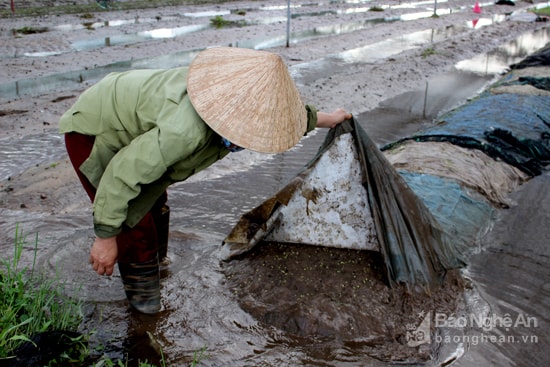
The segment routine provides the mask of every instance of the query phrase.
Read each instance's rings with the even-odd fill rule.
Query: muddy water
[[[419,348],[409,348],[404,341],[404,321],[416,322],[416,309],[430,309],[436,304],[454,309],[461,285],[453,283],[453,288],[432,299],[407,300],[407,294],[387,289],[376,267],[376,255],[342,251],[315,252],[317,248],[276,249],[258,254],[255,258],[223,264],[219,260],[219,245],[240,214],[255,206],[289,180],[315,152],[323,139],[323,133],[308,137],[296,150],[268,158],[249,154],[231,173],[218,166],[204,179],[196,179],[172,187],[169,193],[172,215],[169,250],[169,262],[163,267],[162,312],[157,316],[138,315],[128,310],[118,273],[110,277],[97,277],[87,266],[88,250],[93,234],[89,227],[89,210],[68,217],[40,215],[30,217],[23,212],[3,212],[1,217],[21,222],[21,228],[31,228],[39,233],[38,265],[52,274],[70,274],[72,283],[82,286],[73,293],[87,302],[85,330],[94,330],[92,345],[110,357],[155,360],[159,358],[151,343],[149,335],[153,336],[172,365],[189,365],[196,351],[206,348],[207,352],[201,366],[290,366],[318,364],[339,366],[386,365],[378,360],[405,359],[411,361],[425,361],[431,354],[427,344]],[[279,300],[268,314],[258,314],[263,308],[250,302],[247,289],[252,286],[264,287]],[[345,320],[317,325],[315,312],[335,316],[338,311]],[[307,283],[296,289],[287,287],[285,279],[305,279],[316,280],[314,285]],[[323,298],[309,297],[323,277]],[[310,307],[306,310],[297,308],[304,296]],[[283,267],[287,274],[282,278],[275,278]],[[339,335],[341,327],[347,329],[347,335]],[[277,266],[262,269],[267,262]],[[369,294],[377,294],[376,301],[372,300]],[[286,251],[293,256],[281,258]],[[388,304],[393,310],[386,315]],[[370,299],[367,305],[362,299]]]
[[[549,298],[547,252],[538,238],[513,237],[519,232],[525,235],[536,233],[548,220],[543,216],[528,229],[510,218],[503,218],[501,237],[488,238],[485,251],[476,258],[467,274],[472,280],[462,284],[450,276],[447,290],[429,301],[386,291],[376,269],[376,255],[331,251],[327,253],[317,248],[285,247],[263,247],[252,256],[227,264],[219,262],[219,244],[242,213],[256,206],[290,180],[315,152],[323,140],[323,131],[305,138],[294,150],[275,156],[268,156],[245,152],[236,153],[197,178],[171,187],[169,197],[172,213],[168,263],[163,265],[162,312],[156,316],[139,315],[128,310],[118,273],[108,277],[98,277],[87,267],[88,249],[93,237],[88,207],[70,216],[38,214],[0,209],[0,229],[4,237],[15,232],[15,223],[39,234],[38,265],[53,274],[70,274],[70,280],[81,288],[70,291],[86,301],[86,321],[83,330],[94,331],[91,350],[112,357],[159,361],[158,344],[171,365],[189,365],[195,354],[205,348],[201,366],[295,366],[299,365],[350,366],[384,366],[393,363],[447,365],[456,359],[465,366],[482,365],[521,365],[521,355],[526,349],[535,354],[533,360],[542,366],[549,359],[546,355],[548,322],[545,310]],[[513,346],[464,342],[464,335],[476,331],[444,327],[441,335],[458,337],[431,350],[426,344],[412,347],[404,339],[408,325],[418,326],[420,312],[449,312],[456,308],[465,312],[499,308],[514,315],[524,312],[537,319],[539,343],[530,345],[518,343]],[[460,102],[469,96],[453,94],[457,80],[469,80],[472,96],[492,75],[480,77],[456,72],[433,81],[382,105],[380,109],[357,117],[374,140],[381,144],[406,136],[429,123],[437,112]],[[44,136],[2,143],[2,174],[5,178],[46,157],[62,153],[62,146],[53,130]],[[272,303],[262,303],[250,295],[263,292]],[[548,198],[534,197],[543,214]],[[34,153],[22,157],[13,153],[18,149]],[[517,332],[527,335],[532,330],[526,327]],[[31,237],[25,260],[30,261]],[[533,192],[545,192],[541,187],[536,186]],[[354,316],[337,321],[339,315]],[[36,149],[36,138],[44,150]],[[363,321],[355,326],[353,317]]]

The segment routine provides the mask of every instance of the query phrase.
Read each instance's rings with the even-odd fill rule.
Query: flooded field
[[[74,180],[65,184],[71,194],[56,194],[58,187],[42,187],[42,192],[28,192],[29,199],[16,206],[14,196],[19,193],[16,184],[19,175],[60,171],[66,152],[55,127],[38,120],[41,131],[0,137],[0,174],[2,193],[0,211],[1,253],[10,253],[17,225],[27,234],[30,244],[38,234],[38,266],[51,274],[63,274],[81,288],[73,293],[86,301],[86,322],[81,329],[94,332],[91,348],[111,358],[130,359],[129,365],[137,365],[138,360],[160,361],[159,346],[170,366],[189,366],[197,352],[205,351],[199,366],[366,366],[411,365],[440,366],[544,366],[550,361],[547,306],[550,300],[547,239],[548,174],[527,183],[513,198],[520,204],[496,219],[493,232],[479,243],[480,250],[462,274],[449,274],[445,288],[431,298],[411,296],[402,289],[388,289],[380,272],[378,254],[293,245],[289,246],[267,245],[244,257],[227,263],[220,260],[220,245],[239,217],[281,188],[314,156],[326,133],[320,130],[304,138],[298,146],[280,155],[262,155],[251,152],[238,152],[193,178],[170,187],[168,204],[172,207],[168,260],[162,267],[162,313],[153,317],[129,311],[118,272],[110,277],[99,277],[88,268],[89,247],[93,239],[90,206]],[[470,99],[509,66],[550,42],[550,30],[544,27],[455,64],[449,72],[429,76],[425,81],[383,100],[375,109],[358,109],[355,116],[375,142],[381,146],[407,136],[430,124],[436,115]],[[411,50],[422,50],[447,38],[476,30],[470,20],[450,27],[420,29],[409,33],[332,52],[310,61],[293,61],[289,70],[302,90],[325,83],[327,75],[334,75],[392,60]],[[143,67],[168,67],[186,65],[198,51],[198,47],[154,57],[128,58],[90,68],[13,79],[0,84],[1,101],[40,98],[53,92],[66,96],[76,95],[81,88],[112,71]],[[85,25],[105,33],[68,41],[58,54],[80,52],[180,37],[210,29],[209,18],[218,15],[239,18],[231,9],[173,15],[175,21],[184,17],[201,20],[195,25],[156,28],[157,18],[139,18],[150,30],[117,35],[109,31],[124,26],[122,19]],[[426,316],[485,314],[495,310],[516,320],[520,314],[537,321],[536,327],[526,322],[513,330],[517,343],[478,342],[472,335],[508,335],[508,331],[444,325],[437,329],[423,324]],[[409,3],[410,13],[299,30],[291,37],[296,44],[313,44],[317,39],[375,28],[380,23],[397,24],[433,15],[432,3]],[[257,36],[236,42],[239,46],[267,49],[284,45],[285,35]],[[267,13],[253,23],[276,24],[285,18],[285,7],[246,10]],[[416,330],[430,332],[434,343],[411,344],[406,333]],[[325,11],[306,5],[292,20],[325,16]],[[505,17],[497,14],[477,21],[477,28],[505,22]],[[76,22],[58,25],[56,31],[69,33],[84,26]],[[344,1],[339,9],[325,10],[334,16],[353,12]],[[470,11],[465,7],[442,7],[442,14]],[[365,15],[372,4],[352,7],[354,14]],[[32,57],[13,53],[1,55],[1,59]],[[23,259],[31,262],[31,243]],[[23,120],[16,120],[11,129],[16,132]],[[23,118],[26,110],[10,112]],[[49,55],[33,54],[34,61]],[[352,94],[362,93],[354,84]],[[27,210],[42,205],[49,209]]]

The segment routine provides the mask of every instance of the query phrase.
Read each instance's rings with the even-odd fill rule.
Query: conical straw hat
[[[305,133],[307,125],[307,114],[297,89],[281,57],[273,53],[242,48],[216,47],[200,52],[189,66],[187,89],[190,100],[200,117],[217,133],[237,145],[250,150],[267,153],[278,153],[287,150],[295,145]]]

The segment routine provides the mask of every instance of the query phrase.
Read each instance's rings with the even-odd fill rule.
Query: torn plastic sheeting
[[[400,171],[400,175],[404,178],[409,186],[429,209],[447,235],[453,238],[453,243],[462,255],[466,256],[476,250],[480,238],[489,227],[494,209],[482,195],[474,195],[454,180],[447,178],[415,172],[404,172]]]
[[[498,84],[491,89],[491,93],[501,93],[500,90],[507,89],[514,91],[519,90],[519,94],[537,94],[547,96],[550,91],[550,43],[543,48],[527,57],[520,62],[510,66],[511,70]],[[518,86],[527,86],[530,88],[513,88]],[[517,93],[512,91],[512,94]]]
[[[546,66],[550,65],[550,44],[548,44],[536,52],[530,55],[523,60],[515,64],[511,65],[511,69],[515,70],[530,67]]]
[[[550,99],[544,96],[515,95],[507,94],[492,95],[485,93],[478,98],[444,115],[435,122],[434,126],[414,135],[440,135],[444,134],[451,135],[472,137],[485,140],[486,133],[498,129],[508,131],[518,137],[535,140],[541,139],[541,134],[549,132],[549,126],[545,125],[543,117],[550,116]]]
[[[533,77],[529,76],[527,77],[522,77],[518,78],[517,82],[514,82],[515,84],[528,85],[532,86],[537,89],[541,89],[546,91],[550,91],[550,78],[548,77]]]
[[[492,158],[499,159],[520,169],[531,176],[539,175],[550,161],[550,99],[546,93],[550,87],[550,44],[547,45],[535,53],[528,56],[520,62],[510,66],[511,72],[504,76],[498,83],[481,94],[477,99],[446,114],[439,119],[434,126],[406,140],[427,141],[447,141],[466,148],[481,150]],[[402,142],[397,142],[388,145],[381,150],[391,149]],[[521,88],[521,93],[515,87],[521,84],[531,88]]]
[[[225,239],[222,249],[226,260],[249,250],[260,241],[269,237],[272,241],[285,242],[288,238],[279,238],[277,233],[282,233],[281,228],[293,226],[293,230],[302,230],[306,239],[312,232],[308,226],[296,226],[294,216],[310,215],[313,211],[312,206],[319,197],[338,191],[342,188],[322,191],[317,187],[311,186],[314,181],[311,175],[316,165],[325,164],[330,161],[341,167],[346,166],[355,173],[356,178],[349,178],[350,185],[355,186],[354,182],[360,182],[360,194],[345,195],[347,200],[355,199],[355,204],[348,202],[343,208],[364,208],[361,214],[339,216],[343,218],[342,227],[349,224],[345,218],[361,218],[363,228],[368,238],[361,239],[366,246],[373,246],[369,228],[372,222],[379,248],[383,257],[389,284],[404,283],[411,287],[419,286],[428,287],[438,284],[441,276],[446,270],[459,267],[463,265],[459,252],[427,208],[405,182],[355,120],[345,122],[329,132],[317,155],[291,183],[261,205],[243,216],[231,233]],[[347,248],[358,248],[349,242],[348,231],[335,231],[329,244],[307,243],[324,246],[337,244]],[[289,211],[287,216],[285,211],[293,195],[305,197],[302,203],[302,213]],[[320,226],[334,224],[330,215],[317,217]],[[326,202],[341,203],[342,199],[332,200],[325,198]],[[347,161],[350,160],[358,162],[357,169]],[[345,154],[351,147],[356,152],[352,154]]]
[[[497,161],[480,151],[467,149],[445,142],[420,142],[408,141],[390,150],[384,152],[391,164],[399,171],[422,173],[449,178],[470,189],[474,190],[482,195],[491,202],[498,206],[507,207],[513,204],[508,195],[529,178],[527,175],[518,169],[501,161]]]
[[[550,122],[548,118],[550,114],[550,100],[547,96],[508,94],[502,94],[492,95],[485,91],[479,98],[442,116],[433,126],[414,135],[383,147],[382,150],[390,149],[407,140],[422,141],[446,141],[470,149],[477,149],[496,159],[500,159],[507,163],[520,169],[531,176],[539,175],[543,169],[550,161]]]

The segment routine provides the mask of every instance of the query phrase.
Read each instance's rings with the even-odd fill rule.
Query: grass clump
[[[538,15],[543,16],[550,16],[550,7],[543,7],[545,8],[534,9],[533,12]]]
[[[244,26],[245,24],[245,20],[231,21],[224,18],[220,15],[218,15],[213,18],[210,19],[210,24],[214,26],[214,27],[218,29],[231,26],[234,27]]]
[[[216,28],[221,28],[230,24],[231,24],[231,22],[223,18],[224,17],[220,15],[214,16],[216,17],[210,19],[210,23]]]
[[[430,47],[423,50],[421,54],[421,57],[424,58],[428,57],[432,55],[435,55],[436,53],[435,49]]]
[[[104,356],[97,359],[92,357],[88,344],[90,333],[81,334],[78,330],[84,319],[82,302],[69,296],[66,285],[58,274],[52,278],[36,270],[38,243],[38,235],[36,235],[32,248],[33,252],[30,265],[23,266],[22,256],[24,250],[31,246],[17,226],[15,235],[13,257],[4,257],[0,258],[0,326],[0,366],[8,365],[16,359],[19,367],[23,361],[33,366],[54,366],[75,367],[82,366],[105,367],[129,367],[129,361],[121,360],[113,360]],[[161,359],[158,365],[147,361],[138,361],[138,367],[166,367],[168,366],[161,348],[160,353]],[[194,353],[191,367],[197,366],[205,356],[206,347]]]
[[[31,27],[27,26],[15,30],[16,33],[27,35],[32,34],[44,33],[48,31],[49,30],[45,27]]]
[[[0,300],[0,360],[12,357],[17,348],[26,342],[33,343],[32,338],[36,334],[59,330],[75,334],[83,318],[80,301],[75,300],[67,296],[63,292],[65,285],[57,276],[53,279],[48,279],[35,271],[38,235],[35,240],[33,261],[31,266],[21,267],[20,261],[23,250],[27,243],[22,231],[16,228],[13,260],[2,258],[0,273],[0,285],[2,296]],[[65,353],[63,358],[73,360],[76,356]],[[73,340],[76,346],[80,345],[80,340]]]

